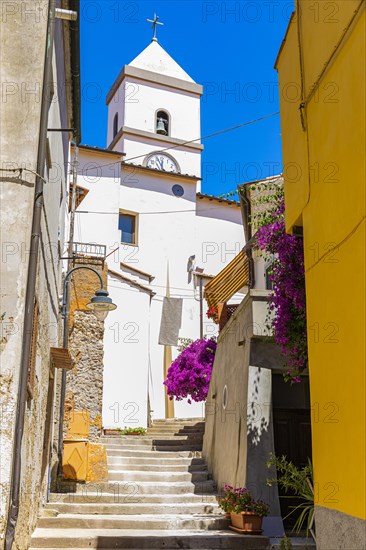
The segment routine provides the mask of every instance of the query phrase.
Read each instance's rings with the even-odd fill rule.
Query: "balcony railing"
[[[106,246],[101,244],[93,243],[88,243],[74,242],[72,249],[72,256],[73,264],[83,264],[88,263],[98,265],[102,265],[104,268],[104,264],[106,257]]]
[[[222,308],[219,314],[219,330],[221,331],[239,306],[241,304],[225,304],[227,303],[223,304]]]
[[[73,242],[73,255],[78,256],[88,256],[102,258],[104,259],[106,256],[106,246],[104,245],[93,243],[87,243]]]

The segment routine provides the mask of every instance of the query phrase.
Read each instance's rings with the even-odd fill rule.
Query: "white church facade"
[[[106,247],[108,271],[108,289],[111,297],[118,307],[106,318],[104,337],[103,427],[146,426],[149,418],[183,417],[204,417],[203,403],[168,402],[163,382],[170,362],[179,353],[176,345],[159,343],[164,297],[179,298],[181,310],[172,321],[179,326],[179,338],[198,339],[202,333],[209,336],[216,333],[216,326],[206,316],[207,304],[200,300],[200,288],[234,258],[244,245],[244,233],[239,203],[201,194],[201,156],[200,101],[202,90],[154,39],[149,46],[129,64],[124,66],[107,95],[108,113],[107,149],[81,145],[78,154],[78,187],[84,189],[84,198],[76,209],[74,241],[85,243],[97,243]]]

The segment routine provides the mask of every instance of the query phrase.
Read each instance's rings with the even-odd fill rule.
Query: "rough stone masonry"
[[[99,321],[91,312],[75,311],[73,327],[70,337],[69,349],[75,365],[72,371],[67,374],[67,385],[65,411],[65,418],[69,418],[73,411],[88,411],[90,415],[90,428],[89,441],[98,441],[102,433],[102,410],[103,388],[103,345],[104,323]],[[65,436],[68,429],[68,422],[64,423]]]

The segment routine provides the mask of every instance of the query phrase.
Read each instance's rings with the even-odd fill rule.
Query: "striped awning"
[[[204,295],[210,309],[217,307],[219,303],[225,303],[237,292],[244,286],[248,285],[249,277],[249,264],[247,256],[245,252],[241,251],[231,262],[208,283],[205,287],[205,291]]]

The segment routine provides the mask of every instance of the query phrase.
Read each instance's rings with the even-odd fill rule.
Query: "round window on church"
[[[173,194],[178,197],[182,197],[184,194],[184,189],[181,185],[177,184],[175,185],[173,185],[172,190]]]

